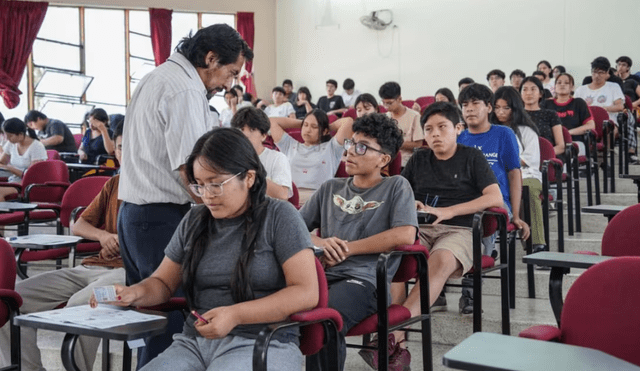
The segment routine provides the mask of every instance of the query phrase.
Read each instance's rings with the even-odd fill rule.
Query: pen
[[[203,322],[205,323],[203,324],[208,324],[209,322],[194,310],[192,310],[191,313],[198,319]]]

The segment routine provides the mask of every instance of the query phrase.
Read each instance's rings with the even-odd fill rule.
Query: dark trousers
[[[353,278],[348,278],[335,281],[329,281],[329,307],[337,310],[341,315],[343,319],[343,329],[338,335],[338,345],[337,343],[339,366],[339,370],[343,370],[346,358],[346,347],[345,336],[348,331],[363,320],[376,312],[377,308],[377,300],[376,289],[374,285],[368,282]],[[325,345],[320,352],[314,355],[308,356],[306,360],[307,370],[322,370],[329,371],[324,361],[336,356],[332,354],[328,354],[329,347]],[[336,341],[333,339],[328,339],[328,341]]]
[[[141,205],[123,202],[119,210],[117,227],[121,254],[126,272],[126,285],[133,285],[148,277],[157,269],[164,257],[164,251],[183,217],[190,208],[190,204],[182,205],[164,203]],[[184,318],[180,310],[169,313],[167,333],[145,339],[146,346],[138,348],[138,358],[137,369],[139,369],[166,349],[172,342],[173,334],[182,332]],[[184,296],[180,289],[174,296]]]

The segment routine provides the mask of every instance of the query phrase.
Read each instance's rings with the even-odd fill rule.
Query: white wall
[[[448,87],[457,95],[457,81],[466,75],[486,84],[486,73],[495,68],[502,69],[508,76],[513,69],[520,68],[530,75],[540,60],[547,59],[554,65],[563,64],[580,82],[590,69],[589,63],[597,56],[604,55],[614,64],[617,57],[627,54],[636,62],[631,71],[637,71],[640,65],[640,50],[632,35],[638,36],[637,26],[640,15],[640,0],[617,0],[606,2],[594,0],[341,0],[331,0],[332,13],[340,28],[316,28],[326,0],[277,0],[277,83],[291,77],[295,87],[308,86],[315,100],[325,94],[324,83],[329,77],[338,80],[340,93],[343,79],[353,77],[359,90],[377,95],[379,86],[386,81],[397,81],[402,85],[404,99],[411,99],[424,95],[432,95],[439,87]],[[359,17],[372,11],[385,8],[393,9],[396,28],[379,31],[371,30],[360,24]]]

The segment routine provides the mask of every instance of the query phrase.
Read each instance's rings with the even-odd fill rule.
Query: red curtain
[[[158,66],[166,61],[171,53],[172,30],[171,26],[172,14],[172,10],[149,8],[150,20],[151,39],[155,62],[156,66]]]
[[[254,12],[237,12],[237,29],[243,39],[247,42],[248,46],[252,49],[254,48]],[[255,96],[256,94],[256,90],[253,72],[252,61],[246,61],[245,68],[248,74],[240,78],[245,87],[247,92]]]
[[[48,6],[48,2],[0,1],[0,93],[7,108],[14,108],[19,104],[21,91],[17,88],[23,75],[29,55],[32,50],[33,44],[44,19]]]

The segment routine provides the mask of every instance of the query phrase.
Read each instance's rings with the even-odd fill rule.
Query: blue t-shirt
[[[520,168],[519,150],[515,134],[509,127],[498,125],[491,125],[490,130],[484,133],[477,134],[473,134],[466,130],[459,135],[457,142],[481,150],[491,167],[496,177],[503,196],[504,202],[511,211],[508,172],[512,170]]]

